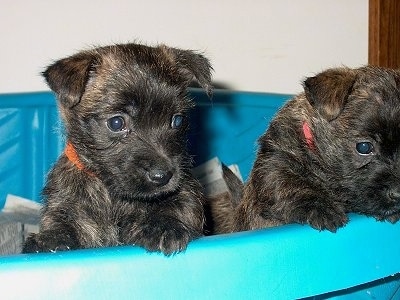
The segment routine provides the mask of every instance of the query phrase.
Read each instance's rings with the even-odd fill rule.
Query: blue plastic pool
[[[335,298],[342,299],[400,299],[400,234],[400,224],[392,224],[357,215],[351,215],[351,222],[336,233],[316,231],[307,226],[289,225],[270,229],[207,237],[191,242],[186,252],[169,257],[156,253],[148,253],[139,247],[127,246],[45,254],[17,255],[0,257],[0,291],[2,299],[296,299],[310,297],[317,299]],[[40,192],[48,169],[63,149],[62,125],[58,119],[54,97],[50,92],[37,93],[9,94],[0,95],[0,209],[4,204],[5,197],[8,193],[40,201]],[[235,92],[216,90],[212,102],[199,90],[194,89],[190,91],[198,105],[191,118],[190,148],[198,164],[217,155],[226,164],[238,164],[244,179],[249,174],[255,155],[257,138],[266,128],[270,119],[290,96],[262,93]]]

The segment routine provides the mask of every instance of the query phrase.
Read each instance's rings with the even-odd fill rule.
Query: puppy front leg
[[[280,189],[280,191],[287,191],[282,193],[276,190],[275,194],[277,197],[274,204],[269,209],[265,209],[262,213],[263,217],[267,218],[274,215],[279,217],[286,223],[293,223],[308,224],[318,230],[328,230],[334,232],[340,227],[344,226],[349,221],[345,211],[344,205],[338,201],[335,201],[334,195],[329,195],[324,191],[316,187],[306,187],[306,185],[298,184],[303,187],[300,190],[297,185],[290,188]]]
[[[42,231],[36,234],[31,234],[26,240],[23,246],[22,253],[52,252],[76,249],[80,248],[80,244],[76,236],[75,232],[71,226],[65,225],[67,226],[59,226],[56,228],[51,229]]]
[[[146,219],[142,224],[136,226],[132,226],[130,231],[124,235],[125,243],[138,245],[143,247],[149,251],[161,251],[166,255],[170,255],[185,250],[189,242],[195,238],[199,237],[199,233],[182,223],[181,221],[169,216],[163,215],[156,215]]]
[[[290,171],[280,170],[276,165],[267,169],[270,170],[279,170],[274,172],[259,172],[255,170],[244,191],[244,197],[236,212],[236,229],[242,230],[271,227],[283,224],[295,223],[308,224],[314,228],[320,230],[327,229],[334,232],[340,227],[345,225],[348,221],[344,205],[335,195],[331,195],[325,190],[321,189],[322,183],[317,181],[317,184],[313,184],[310,180],[305,177],[298,174],[292,174]]]
[[[127,215],[120,220],[119,224],[121,241],[125,244],[133,244],[141,246],[150,251],[159,251],[167,255],[169,255],[180,252],[186,249],[189,242],[203,235],[203,230],[204,218],[203,209],[200,201],[189,198],[183,193],[179,194],[166,200],[161,203],[154,204],[147,208],[144,212]]]
[[[99,227],[95,220],[88,216],[83,204],[78,208],[71,205],[68,210],[57,206],[48,208],[47,206],[43,214],[40,226],[40,230],[38,234],[34,234],[28,237],[23,248],[23,253],[42,252],[51,252],[96,247],[103,246],[106,239],[104,238],[105,234]],[[97,215],[97,222],[103,223],[102,216],[99,212]],[[107,242],[112,240],[112,231],[108,231]]]

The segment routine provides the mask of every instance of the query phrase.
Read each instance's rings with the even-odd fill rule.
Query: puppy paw
[[[31,234],[26,240],[23,246],[22,253],[32,253],[47,252],[51,252],[64,251],[78,248],[78,242],[70,237],[69,235],[64,235],[60,236],[44,233],[37,234]]]
[[[153,252],[161,252],[168,256],[182,251],[186,249],[189,242],[200,235],[190,230],[183,224],[176,220],[161,220],[157,225],[153,224],[142,225],[129,239],[128,243],[138,245],[143,247],[147,250]],[[133,234],[132,230],[129,234]]]
[[[314,228],[318,230],[328,230],[332,232],[336,232],[338,228],[342,227],[347,224],[348,218],[346,214],[333,210],[327,210],[323,211],[315,210],[309,213],[307,222]]]
[[[338,228],[343,227],[348,221],[348,217],[344,210],[341,206],[329,205],[325,203],[319,203],[315,205],[297,208],[295,212],[293,217],[296,222],[303,224],[308,224],[312,227],[318,230],[328,230],[332,232],[336,232]]]
[[[35,234],[31,234],[31,235],[26,238],[28,239],[26,239],[22,249],[22,253],[35,253],[42,252],[39,250],[41,250],[39,245],[36,239],[36,235]]]
[[[382,218],[377,218],[379,217],[375,218],[380,221],[385,220],[385,219],[394,224],[395,223],[399,221],[400,219],[400,213],[396,213],[394,214],[393,214],[389,216]]]

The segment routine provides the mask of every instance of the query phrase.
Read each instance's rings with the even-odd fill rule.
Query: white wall
[[[357,66],[367,63],[368,29],[368,0],[241,0],[171,0],[163,1],[115,0],[111,1],[91,0],[73,0],[65,1],[43,0],[30,1],[16,0],[2,0],[0,4],[0,92],[34,91],[47,89],[39,73],[52,61],[93,45],[102,45],[119,42],[140,41],[147,44],[165,43],[172,46],[201,50],[211,59],[215,70],[214,77],[216,81],[236,90],[294,93],[301,89],[300,80],[327,67],[344,65]]]

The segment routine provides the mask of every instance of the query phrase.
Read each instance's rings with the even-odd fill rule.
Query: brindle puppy
[[[368,215],[380,220],[398,221],[400,217],[400,71],[367,66],[357,69],[341,68],[328,70],[306,80],[304,84],[304,92],[292,99],[279,111],[266,132],[259,140],[259,148],[257,158],[244,191],[244,197],[236,212],[235,230],[243,230],[267,227],[290,223],[309,224],[318,230],[327,229],[333,232],[348,222],[347,213],[352,212]]]
[[[133,44],[122,44],[103,47],[81,52],[56,62],[44,72],[44,76],[57,97],[60,113],[65,124],[67,147],[50,173],[43,193],[45,199],[39,234],[29,237],[22,252],[37,252],[131,244],[140,245],[150,251],[160,251],[167,255],[184,250],[190,241],[203,235],[204,212],[201,185],[190,175],[191,159],[186,150],[187,114],[194,104],[185,94],[189,84],[194,78],[209,94],[211,90],[211,65],[205,57],[192,51],[172,48],[163,45],[155,47]]]

